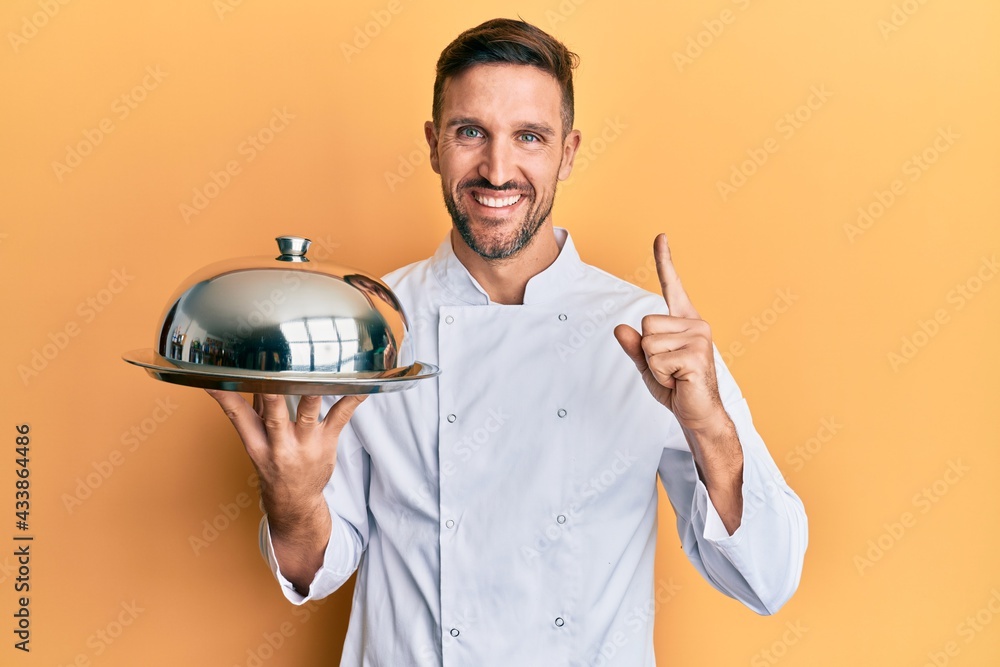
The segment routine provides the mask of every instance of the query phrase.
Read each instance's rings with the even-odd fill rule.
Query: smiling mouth
[[[480,204],[492,208],[502,208],[512,206],[518,202],[522,195],[518,194],[505,197],[487,197],[476,193],[472,193],[473,198]]]

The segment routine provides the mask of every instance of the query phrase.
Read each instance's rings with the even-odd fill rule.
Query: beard
[[[522,193],[522,198],[527,198],[526,210],[520,223],[511,233],[503,234],[500,229],[505,223],[504,218],[483,218],[487,232],[479,236],[474,233],[468,212],[460,207],[455,197],[442,182],[445,205],[457,230],[467,245],[480,256],[487,260],[503,260],[514,256],[528,245],[552,211],[557,180],[553,184],[550,197],[544,201],[537,201],[535,191],[528,183],[509,182],[497,187],[482,178],[473,178],[460,182],[456,190],[460,196],[467,189],[472,188],[500,193],[512,190]]]

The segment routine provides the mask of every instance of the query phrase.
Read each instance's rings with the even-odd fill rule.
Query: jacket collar
[[[555,261],[547,268],[530,278],[526,286],[524,305],[535,305],[553,302],[560,298],[566,290],[582,277],[585,267],[578,254],[569,232],[564,228],[554,227],[556,241],[560,251]],[[460,303],[471,305],[493,305],[486,292],[457,257],[451,244],[451,229],[431,259],[432,272],[445,290]]]

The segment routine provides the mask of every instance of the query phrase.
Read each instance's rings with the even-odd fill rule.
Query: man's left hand
[[[683,428],[697,432],[705,432],[716,429],[728,420],[718,389],[710,327],[699,315],[682,286],[672,260],[666,236],[662,233],[656,237],[653,248],[659,280],[669,315],[650,314],[641,319],[642,334],[627,325],[619,325],[614,331],[617,340],[635,364],[651,394],[673,413]]]
[[[635,364],[651,394],[674,414],[682,429],[692,453],[697,470],[728,533],[732,535],[741,525],[742,510],[743,452],[735,427],[724,407],[718,389],[710,327],[699,315],[685,292],[672,262],[666,236],[660,233],[654,241],[654,253],[659,278],[669,315],[649,314],[642,319],[642,334],[627,325],[619,325],[614,332],[619,343]]]

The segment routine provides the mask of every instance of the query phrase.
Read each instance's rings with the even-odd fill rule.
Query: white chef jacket
[[[441,375],[405,391],[372,395],[357,410],[339,439],[336,467],[325,491],[334,524],[323,564],[304,597],[280,574],[265,517],[261,524],[261,548],[288,599],[297,604],[329,595],[359,569],[341,666],[389,667],[437,665],[448,667],[653,665],[654,555],[657,536],[657,475],[675,511],[680,541],[690,561],[713,586],[762,614],[774,613],[797,588],[808,534],[802,503],[784,481],[753,425],[745,399],[717,352],[715,359],[721,398],[735,424],[744,453],[743,516],[739,529],[729,536],[697,475],[690,449],[673,414],[653,399],[611,331],[620,322],[638,328],[643,315],[668,312],[663,299],[582,262],[566,229],[555,228],[561,251],[553,264],[527,282],[523,305],[496,305],[453,253],[449,234],[432,258],[402,268],[385,277],[410,319],[409,355],[441,367]]]

